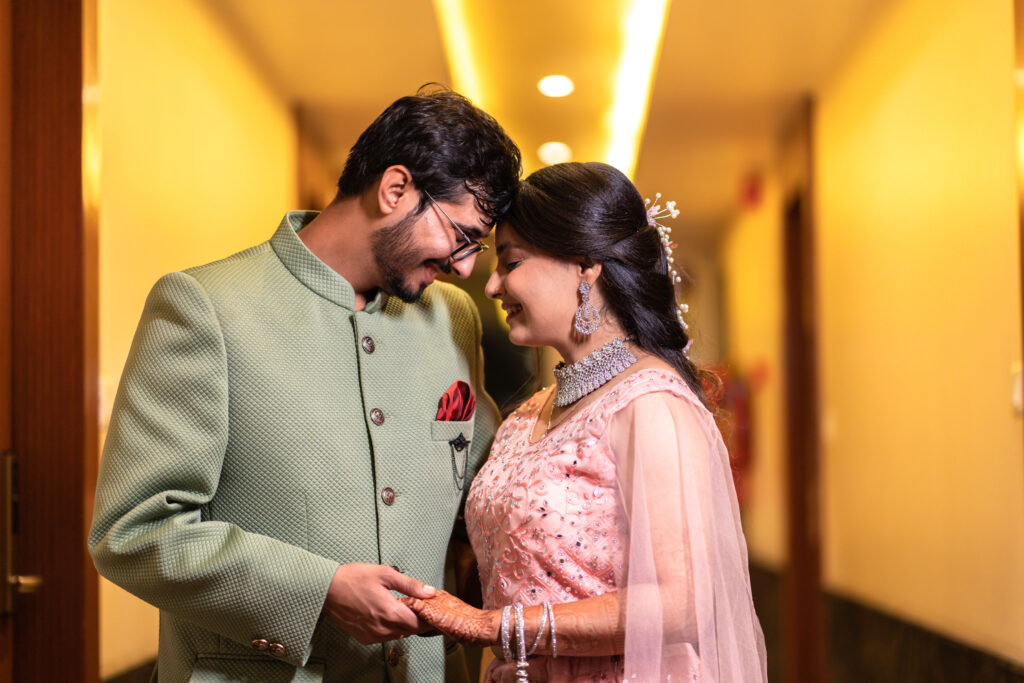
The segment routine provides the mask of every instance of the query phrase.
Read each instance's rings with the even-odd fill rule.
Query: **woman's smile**
[[[501,307],[506,313],[506,321],[510,321],[514,317],[522,311],[522,306],[517,304],[511,303],[507,303],[503,302]]]

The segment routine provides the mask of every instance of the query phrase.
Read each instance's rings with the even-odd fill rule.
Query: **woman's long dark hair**
[[[648,225],[645,203],[631,181],[614,167],[599,162],[575,163],[553,165],[534,172],[521,183],[511,207],[504,220],[530,245],[560,258],[577,258],[589,263],[602,263],[602,270],[598,280],[607,308],[636,345],[670,364],[707,407],[708,401],[702,382],[710,373],[698,369],[683,352],[690,338],[677,320],[675,288],[670,278],[667,258],[656,228]]]

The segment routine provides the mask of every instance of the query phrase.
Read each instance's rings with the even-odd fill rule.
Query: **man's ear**
[[[412,176],[408,168],[403,165],[393,165],[384,170],[377,187],[377,196],[378,208],[383,215],[389,215],[397,209],[403,199],[414,187]]]

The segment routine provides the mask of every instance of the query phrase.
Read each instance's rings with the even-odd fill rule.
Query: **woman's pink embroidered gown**
[[[466,505],[467,527],[480,570],[485,608],[492,609],[515,603],[527,605],[576,601],[630,586],[628,607],[626,656],[544,658],[550,681],[621,681],[626,674],[639,680],[763,680],[763,643],[750,600],[746,559],[728,461],[712,418],[677,374],[659,369],[638,370],[536,442],[531,442],[539,414],[554,388],[539,391],[510,416],[498,430],[490,457],[472,483]],[[740,600],[718,597],[754,623],[736,623],[751,639],[747,678],[729,678],[716,662],[702,675],[697,643],[708,653],[715,644],[714,613],[709,628],[698,624],[714,606],[717,580],[697,564],[723,564],[718,538],[738,534],[742,548],[729,549],[743,565],[740,575],[725,575],[727,582],[742,583]],[[696,505],[706,506],[702,518],[717,514],[730,517],[719,522],[726,532],[687,525],[683,518],[698,516]],[[705,492],[689,491],[684,480],[700,481],[712,477],[720,482],[711,488],[728,489],[717,503]],[[683,579],[672,596],[662,577],[666,572],[658,556],[669,558],[671,571]],[[693,497],[689,510],[681,498]],[[630,548],[631,532],[639,539]]]

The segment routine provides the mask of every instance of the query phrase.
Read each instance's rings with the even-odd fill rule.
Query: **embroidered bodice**
[[[541,390],[516,410],[498,429],[490,455],[471,486],[466,505],[466,523],[479,566],[485,608],[492,609],[518,602],[528,606],[545,602],[561,603],[600,595],[623,585],[628,536],[617,477],[615,456],[605,435],[612,417],[638,395],[658,390],[684,391],[685,385],[676,374],[656,368],[635,372],[535,442],[531,441],[541,411],[554,387]],[[611,680],[619,667],[619,658],[560,658],[553,663],[568,667],[571,659],[577,671],[558,680]]]

